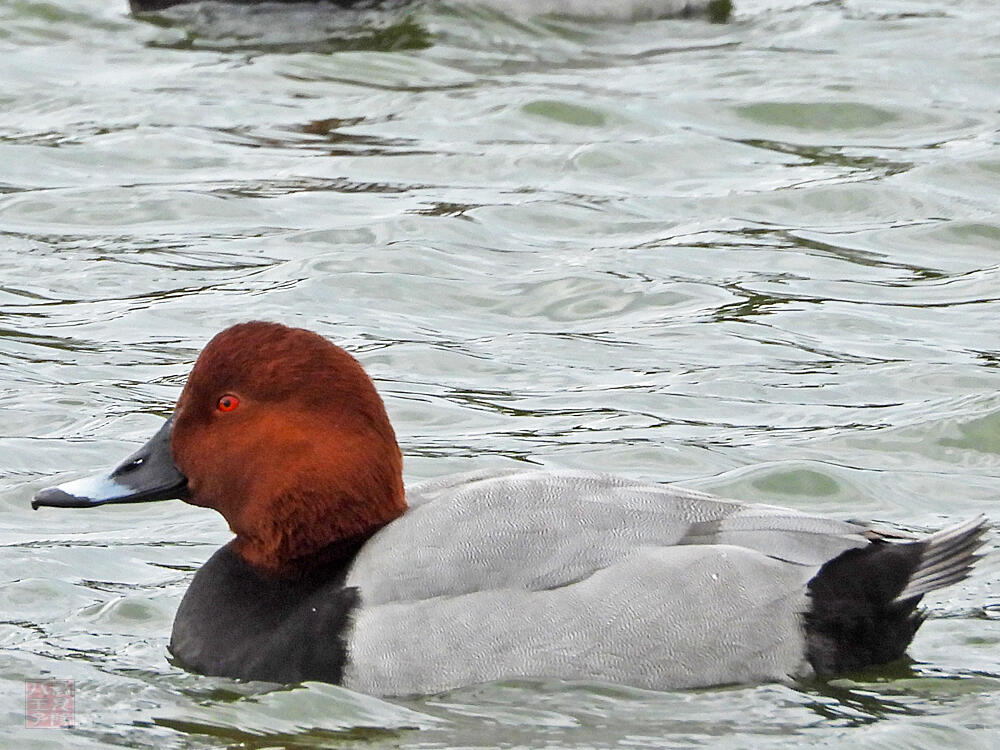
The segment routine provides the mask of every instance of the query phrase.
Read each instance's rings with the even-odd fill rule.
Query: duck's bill
[[[80,508],[119,503],[148,502],[186,497],[187,479],[174,465],[170,445],[173,418],[167,420],[149,441],[110,472],[74,480],[57,486],[44,489],[35,494],[31,504],[34,509],[42,506]]]

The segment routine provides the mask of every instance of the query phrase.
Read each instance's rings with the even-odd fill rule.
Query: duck
[[[517,17],[551,15],[575,18],[627,21],[680,17],[704,16],[716,22],[726,22],[732,10],[732,0],[529,0],[452,0],[455,7],[471,6]],[[346,11],[392,10],[414,8],[427,4],[425,0],[220,0],[222,5],[234,8],[269,5],[271,10],[278,10],[285,5],[292,13],[298,8],[313,6],[320,11],[331,14]],[[139,16],[163,12],[181,6],[202,4],[207,0],[129,0],[130,13]]]
[[[778,506],[743,503],[676,486],[587,471],[486,468],[404,486],[402,455],[383,401],[357,358],[319,334],[269,321],[237,323],[214,336],[198,356],[171,415],[148,442],[112,470],[37,491],[31,507],[81,508],[176,499],[221,513],[234,535],[194,575],[176,613],[168,649],[176,665],[206,675],[280,683],[325,682],[379,696],[427,695],[480,683],[521,678],[600,682],[663,690],[827,678],[902,659],[924,617],[922,597],[968,577],[989,525],[983,515],[918,538]]]

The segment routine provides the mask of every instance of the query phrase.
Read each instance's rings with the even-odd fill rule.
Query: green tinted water
[[[993,0],[743,1],[725,25],[694,19],[629,23],[514,17],[456,6],[345,19],[305,12],[228,16],[217,7],[155,23],[128,18],[122,1],[7,2],[0,9],[0,634],[0,707],[8,747],[801,747],[993,747],[1000,732],[1000,562],[985,558],[970,581],[930,600],[931,615],[911,651],[917,664],[823,685],[765,686],[671,694],[553,682],[509,682],[417,700],[385,702],[322,685],[280,689],[188,675],[164,658],[170,622],[192,572],[229,534],[217,516],[179,503],[31,513],[27,503],[35,489],[122,457],[167,415],[196,353],[216,330],[239,319],[266,318],[315,328],[358,354],[384,394],[414,479],[482,466],[533,465],[600,469],[908,528],[935,527],[982,511],[996,519],[1000,482],[1000,129],[1000,7]],[[24,729],[24,681],[50,677],[76,681],[76,730]]]

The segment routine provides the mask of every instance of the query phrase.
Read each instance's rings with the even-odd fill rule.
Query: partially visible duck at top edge
[[[148,443],[105,477],[81,479],[38,492],[32,506],[78,507],[179,498],[221,512],[236,536],[197,571],[177,612],[169,648],[179,664],[203,674],[288,683],[315,679],[381,695],[424,694],[497,679],[531,677],[607,681],[657,690],[833,675],[901,658],[924,617],[917,608],[923,595],[966,578],[988,523],[982,516],[922,538],[900,541],[860,525],[771,506],[738,503],[691,490],[580,471],[486,470],[417,483],[404,492],[401,454],[382,401],[357,360],[314,332],[254,321],[223,330],[200,354],[171,417]]]
[[[728,19],[732,9],[732,0],[451,0],[451,6],[466,6],[490,9],[515,17],[547,15],[626,21],[680,17],[705,16],[713,21],[722,22]],[[405,9],[431,4],[426,0],[215,0],[224,6],[233,6],[234,12],[241,6],[268,6],[272,12],[283,6],[298,8],[313,6],[320,12],[334,14],[340,11],[369,11]],[[208,0],[129,0],[130,11],[135,14],[157,13],[178,6],[202,4]]]

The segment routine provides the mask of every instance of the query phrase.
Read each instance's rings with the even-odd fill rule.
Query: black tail
[[[805,617],[808,659],[816,673],[821,676],[848,673],[868,666],[887,663],[902,657],[926,615],[917,608],[924,594],[964,579],[979,556],[974,553],[984,542],[987,519],[981,516],[918,540],[892,543],[878,538],[866,547],[848,550],[825,564],[808,584],[811,606]]]

